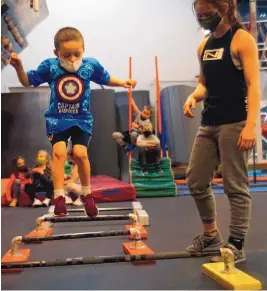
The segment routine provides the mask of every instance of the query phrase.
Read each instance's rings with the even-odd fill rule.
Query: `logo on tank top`
[[[80,99],[84,92],[84,84],[82,79],[75,75],[65,75],[59,79],[56,86],[57,92],[59,96],[63,101],[71,103],[75,103]]]
[[[203,57],[204,62],[205,61],[209,61],[222,60],[223,58],[224,48],[221,48],[219,49],[205,50]]]

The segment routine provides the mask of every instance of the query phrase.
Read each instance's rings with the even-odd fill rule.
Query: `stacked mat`
[[[177,85],[164,88],[161,92],[161,106],[162,114],[164,122],[163,127],[166,133],[166,141],[168,146],[171,162],[172,160],[172,165],[183,163],[188,164],[193,144],[198,128],[200,124],[201,117],[202,105],[198,103],[193,111],[195,118],[191,119],[184,116],[183,111],[183,107],[185,102],[188,97],[196,88],[188,86],[182,85]]]
[[[156,173],[150,172],[146,175],[141,175],[141,170],[140,163],[136,159],[132,159],[131,164],[131,181],[134,186],[136,190],[136,197],[159,197],[176,196],[177,194],[176,190],[176,186],[174,182],[174,178],[173,174],[171,170],[170,161],[167,157],[160,160],[160,166],[164,173]]]

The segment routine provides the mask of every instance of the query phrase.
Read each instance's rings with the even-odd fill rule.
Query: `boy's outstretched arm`
[[[29,81],[28,76],[23,67],[23,66],[22,62],[20,58],[16,53],[12,53],[11,55],[10,64],[11,65],[15,68],[18,78],[20,82],[23,86],[27,87],[31,86],[30,82]]]
[[[121,87],[130,88],[132,85],[133,89],[136,85],[136,81],[134,80],[129,79],[125,81],[126,80],[121,80],[111,77],[110,77],[109,81],[108,86],[117,86]]]
[[[135,102],[133,98],[132,99],[132,107],[134,112],[137,113],[141,113]]]

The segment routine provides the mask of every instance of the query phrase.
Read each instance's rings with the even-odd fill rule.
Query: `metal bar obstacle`
[[[135,263],[154,262],[158,260],[188,259],[191,258],[200,258],[214,256],[221,256],[223,261],[218,263],[206,263],[202,265],[202,273],[203,273],[215,281],[226,289],[231,290],[261,290],[262,286],[261,282],[247,274],[235,268],[234,261],[234,254],[229,248],[222,248],[219,250],[207,251],[192,253],[186,251],[154,253],[150,254],[145,253],[141,253],[142,247],[141,240],[137,239],[133,245],[132,252],[136,250],[137,254],[111,256],[85,257],[59,259],[52,261],[43,261],[14,262],[10,261],[1,263],[1,271],[4,272],[20,271],[24,269],[31,268],[56,267],[84,265],[90,265],[114,263]]]
[[[79,222],[98,221],[104,221],[123,220],[131,220],[130,217],[130,215],[99,215],[99,216],[92,218],[91,218],[87,216],[71,216],[59,217],[47,216],[39,219],[38,222],[38,224],[40,220],[40,223],[45,222],[57,223],[74,222]]]
[[[149,224],[148,214],[143,210],[137,210],[137,214],[119,215],[100,215],[94,218],[91,218],[87,216],[75,216],[57,217],[47,214],[43,216],[36,219],[36,227],[33,231],[26,235],[27,238],[46,237],[52,235],[52,229],[51,227],[52,223],[76,222],[93,221],[116,221],[114,220],[124,221],[131,220],[132,224],[125,226],[126,230],[130,230],[132,228],[138,228],[141,233],[141,237],[145,239],[147,238],[147,232],[143,226],[148,226]],[[132,234],[129,234],[129,240],[134,238]]]
[[[96,257],[92,257],[68,258],[63,260],[59,259],[52,261],[32,261],[20,263],[1,263],[1,269],[18,269],[31,268],[60,266],[79,265],[98,264],[126,262],[144,261],[167,260],[175,259],[194,258],[207,257],[216,255],[220,255],[222,253],[219,251],[213,251],[197,253],[190,253],[186,251],[180,251],[176,252],[166,252],[151,254],[126,255],[102,256]]]
[[[138,211],[138,214],[116,215],[100,215],[96,217],[92,218],[91,218],[87,216],[71,216],[59,217],[55,217],[51,215],[45,215],[36,219],[36,226],[37,228],[42,226],[42,224],[46,222],[51,223],[56,223],[75,222],[104,221],[125,220],[131,220],[135,223],[138,223],[145,226],[149,225],[148,216],[146,212],[147,211],[141,210],[143,211]]]
[[[132,202],[132,207],[120,207],[102,208],[98,208],[99,212],[104,212],[121,211],[132,211],[135,215],[138,210],[142,210],[143,208],[140,202],[134,202],[136,201]],[[68,211],[69,213],[84,212],[84,208],[72,208],[68,209]],[[50,206],[49,209],[48,213],[53,215],[55,206]]]
[[[105,237],[124,236],[128,235],[133,237],[135,241],[140,241],[141,239],[141,231],[137,228],[131,228],[128,230],[123,230],[105,231],[93,232],[79,233],[67,234],[53,235],[41,237],[36,237],[18,236],[13,238],[11,242],[11,244],[10,255],[15,257],[19,255],[19,245],[22,243],[38,243],[46,241],[70,240],[75,239],[95,238],[100,237]]]

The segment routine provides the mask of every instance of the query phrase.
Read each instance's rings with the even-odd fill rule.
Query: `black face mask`
[[[219,14],[219,12],[216,13],[210,17],[203,19],[198,18],[198,21],[201,26],[206,30],[209,30],[210,32],[214,32],[218,26],[222,18],[221,17]]]
[[[17,167],[18,171],[18,172],[23,173],[27,173],[28,171],[28,169],[26,165],[22,165],[24,166]]]
[[[143,132],[143,133],[145,137],[149,137],[150,136],[152,132],[150,131],[147,131]]]

